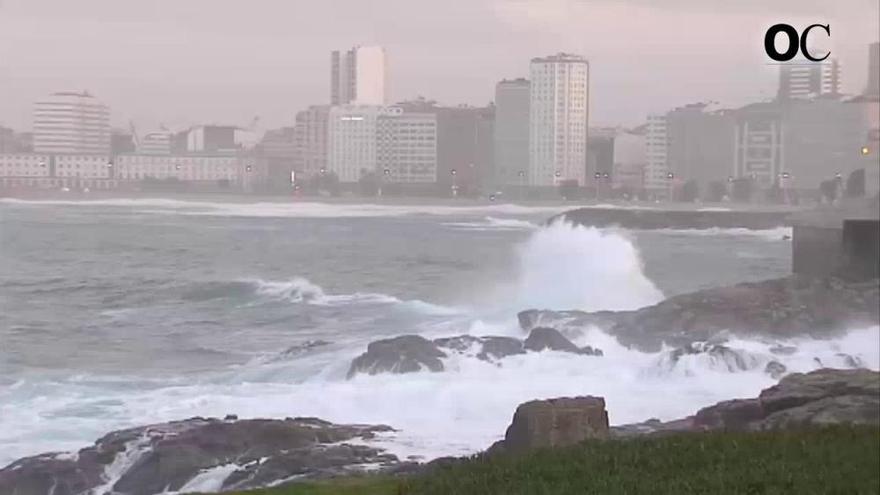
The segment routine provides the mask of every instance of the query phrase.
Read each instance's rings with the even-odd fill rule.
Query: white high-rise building
[[[657,194],[664,195],[669,191],[670,185],[668,159],[668,139],[666,114],[654,114],[648,116],[645,140],[646,158],[646,165],[644,177],[644,188]]]
[[[377,134],[377,118],[383,107],[375,106],[342,105],[331,107],[328,118],[328,172],[335,173],[339,180],[344,183],[351,183],[358,182],[364,173],[376,171],[377,156],[376,152]]]
[[[335,51],[331,52],[331,105],[338,105],[352,104],[357,105],[385,105],[388,101],[387,66],[386,56],[384,48],[379,46],[357,46],[345,52]]]
[[[102,155],[110,153],[111,133],[108,107],[87,92],[57,92],[44,99],[35,103],[33,117],[33,134],[34,152],[39,153],[76,154],[91,154]]]
[[[585,175],[589,113],[589,63],[584,57],[561,53],[553,56],[532,59],[530,67],[531,92],[530,103],[530,123],[528,184],[535,186],[553,186],[562,181],[576,181],[581,186],[585,184]]]

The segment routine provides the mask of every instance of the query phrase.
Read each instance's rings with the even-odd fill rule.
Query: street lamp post
[[[457,179],[457,173],[456,169],[452,169],[451,171],[452,181],[453,182],[451,187],[452,191],[452,195],[453,197],[457,197],[458,190]]]
[[[385,168],[383,171],[383,175],[380,179],[380,183],[378,192],[378,196],[382,197],[383,193],[383,188],[389,177],[391,172],[389,168]]]
[[[517,174],[519,178],[520,186],[520,192],[519,190],[520,200],[522,201],[524,197],[525,183],[524,185],[525,179],[525,172],[521,170],[517,172]]]
[[[668,191],[667,200],[671,202],[673,199],[673,194],[674,180],[675,176],[673,172],[672,173],[671,171],[667,173],[668,185]]]

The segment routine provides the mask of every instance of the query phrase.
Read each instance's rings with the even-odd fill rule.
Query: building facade
[[[531,91],[530,96],[530,132],[529,141],[530,151],[529,168],[527,176],[529,185],[538,186],[555,186],[562,180],[575,181],[580,185],[585,184],[585,171],[584,166],[586,162],[589,113],[589,65],[586,59],[580,56],[562,53],[552,56],[532,59],[530,66]]]
[[[144,154],[121,154],[114,159],[115,179],[123,181],[158,180],[175,180],[183,182],[210,182],[225,181],[231,184],[236,183],[241,183],[246,169],[245,161],[235,156],[224,155],[220,156],[210,155],[166,155]],[[254,172],[253,168],[248,172]]]
[[[357,46],[345,52],[335,51],[331,52],[331,105],[385,105],[388,101],[387,62],[384,48],[379,46]]]
[[[330,107],[326,105],[315,105],[297,113],[294,131],[295,144],[297,149],[294,170],[309,176],[319,173],[322,169],[326,170],[328,165],[329,145],[328,131]]]
[[[799,63],[787,65],[780,65],[778,94],[777,99],[786,100],[794,98],[808,98],[823,95],[840,95],[840,73],[839,62],[835,59],[830,59],[826,62],[820,63]]]
[[[644,176],[644,187],[648,192],[657,196],[666,196],[670,190],[670,180],[669,176],[670,170],[668,164],[668,139],[666,114],[650,114],[647,119],[645,140],[646,158],[646,164]]]
[[[613,137],[613,168],[610,175],[613,188],[618,189],[627,189],[634,192],[644,189],[644,179],[647,162],[646,145],[646,138],[645,134],[638,133],[621,130]]]
[[[385,181],[393,183],[412,183],[431,184],[437,182],[437,115],[432,113],[415,113],[405,112],[399,107],[390,107],[379,114],[377,121],[377,147],[376,151],[377,165],[376,173]]]
[[[716,181],[726,182],[733,170],[734,152],[734,135],[735,119],[731,110],[713,108],[715,104],[703,103],[695,103],[676,108],[666,114],[667,138],[667,165],[677,181],[695,181],[700,189],[707,188],[710,183]]]
[[[291,172],[297,172],[296,166],[300,163],[299,148],[297,138],[297,127],[284,127],[267,131],[255,150],[256,155],[265,161],[267,185],[268,189],[278,192],[290,190],[293,184],[291,182],[292,177]]]
[[[367,173],[375,172],[377,168],[376,152],[377,120],[380,112],[384,111],[385,107],[369,105],[343,105],[331,107],[329,112],[328,127],[328,160],[327,171],[335,174],[341,183],[356,183]]]
[[[782,135],[782,107],[776,102],[752,104],[737,110],[734,138],[734,157],[733,178],[751,178],[758,184],[765,187],[774,184],[784,171],[784,155]]]
[[[168,132],[152,132],[144,135],[139,141],[136,152],[140,154],[145,154],[168,155],[172,153],[172,149],[173,135]]]
[[[106,155],[96,155],[74,154],[59,155],[36,153],[0,153],[0,188],[30,188],[53,189],[67,188],[88,189],[109,189],[118,187],[114,177],[112,160]]]
[[[526,79],[520,78],[512,80],[502,80],[496,84],[495,97],[494,154],[494,183],[500,186],[521,186],[525,180],[525,176],[529,168],[529,135],[530,93],[531,83]]]
[[[39,153],[109,155],[111,146],[111,132],[108,107],[87,92],[61,92],[51,94],[46,98],[35,103],[33,114],[33,150]]]

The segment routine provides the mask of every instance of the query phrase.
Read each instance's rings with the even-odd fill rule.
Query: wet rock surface
[[[853,327],[876,325],[880,322],[880,281],[849,283],[839,279],[791,276],[783,278],[710,289],[672,297],[652,306],[633,311],[606,311],[590,313],[573,311],[527,310],[517,315],[521,326],[526,332],[538,327],[551,327],[563,333],[581,331],[590,327],[597,327],[615,336],[622,344],[646,352],[658,352],[664,344],[676,347],[686,346],[696,341],[709,341],[721,333],[744,336],[768,336],[776,338],[802,337],[829,338]],[[793,350],[781,347],[777,350],[782,355]]]
[[[732,431],[754,431],[774,429],[791,429],[832,424],[880,424],[880,373],[864,369],[846,370],[825,368],[808,373],[793,373],[782,378],[778,384],[764,390],[755,398],[727,400],[699,410],[694,416],[664,423],[655,419],[644,422],[613,427],[612,435],[622,437],[647,434],[660,434],[679,431],[727,430]]]
[[[283,420],[222,420],[210,418],[192,418],[184,420],[117,431],[98,439],[94,445],[69,454],[50,453],[21,459],[0,470],[0,495],[73,495],[82,493],[148,495],[170,491],[187,490],[187,484],[197,477],[216,472],[216,489],[225,490],[253,488],[292,479],[339,475],[359,470],[364,466],[390,468],[399,465],[397,458],[376,448],[358,444],[380,432],[392,430],[388,426],[339,425],[313,418],[290,418]]]
[[[557,447],[576,444],[589,439],[609,437],[608,417],[604,399],[600,397],[584,396],[585,397],[561,398],[531,401],[519,405],[514,414],[512,422],[506,431],[505,438],[491,447],[490,452],[515,452],[534,448]]]
[[[524,354],[528,352],[557,351],[589,356],[603,356],[602,350],[589,346],[579,347],[553,328],[534,328],[525,340],[502,336],[478,336],[462,335],[431,340],[415,335],[407,335],[376,341],[369,344],[366,352],[353,360],[348,372],[348,379],[360,373],[368,374],[389,373],[402,374],[426,370],[434,372],[444,371],[445,367],[441,359],[452,354],[471,355],[481,360],[496,363],[509,356]]]
[[[447,356],[434,342],[417,335],[405,335],[388,339],[378,340],[369,344],[366,352],[353,360],[347,375],[350,378],[360,373],[372,375],[383,373],[396,373],[401,374],[421,371],[423,368],[433,372],[443,371],[444,367],[440,359]]]

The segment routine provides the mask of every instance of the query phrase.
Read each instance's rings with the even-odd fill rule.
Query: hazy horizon
[[[258,115],[263,129],[292,125],[297,110],[329,101],[329,51],[359,45],[378,44],[387,48],[392,102],[422,96],[448,104],[484,105],[493,99],[495,82],[504,78],[527,77],[529,58],[564,51],[582,54],[591,61],[591,125],[638,125],[647,113],[667,110],[688,102],[713,100],[731,106],[773,97],[776,89],[778,67],[768,64],[762,48],[764,30],[773,23],[785,22],[800,26],[815,23],[831,23],[832,56],[841,61],[843,92],[856,94],[865,88],[868,43],[877,41],[879,6],[872,0],[832,2],[784,0],[767,5],[757,0],[734,2],[669,1],[660,9],[647,0],[553,0],[426,2],[336,0],[323,4],[269,0],[218,3],[207,0],[137,2],[113,0],[0,0],[0,125],[30,130],[32,102],[54,91],[87,89],[111,107],[113,125],[124,126],[132,119],[143,133],[163,123],[173,128],[205,121],[245,125]]]

